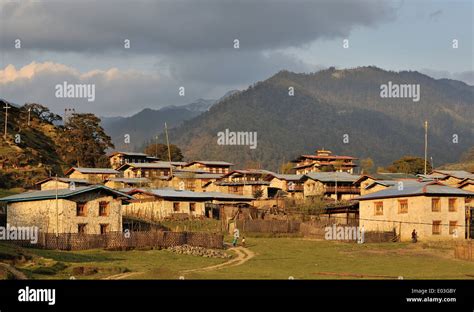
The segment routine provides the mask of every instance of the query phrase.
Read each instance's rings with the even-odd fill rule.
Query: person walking
[[[412,234],[412,242],[415,243],[417,242],[417,233],[415,229],[413,229]]]

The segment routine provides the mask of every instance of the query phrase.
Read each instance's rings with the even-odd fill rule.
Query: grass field
[[[76,279],[99,279],[118,274],[125,274],[122,278],[139,279],[178,279],[181,275],[188,279],[287,279],[291,276],[296,279],[334,279],[385,278],[392,279],[401,276],[405,279],[474,279],[474,262],[470,262],[454,259],[452,246],[399,243],[367,244],[362,245],[346,243],[309,240],[298,238],[247,238],[247,248],[256,255],[241,265],[202,272],[182,273],[186,270],[197,269],[224,263],[229,260],[204,258],[187,255],[178,255],[165,250],[148,250],[116,251],[94,250],[69,252],[32,249],[26,249],[22,251],[34,258],[17,267],[29,277],[39,279],[67,279],[74,275]],[[96,274],[75,276],[73,267],[95,268]],[[13,253],[11,247],[0,246],[0,253]]]

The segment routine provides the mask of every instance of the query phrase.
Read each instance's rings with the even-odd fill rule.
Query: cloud
[[[2,97],[19,104],[30,102],[38,102],[46,105],[56,112],[63,112],[65,108],[74,108],[80,112],[93,112],[100,115],[116,115],[129,114],[146,107],[160,107],[181,101],[185,103],[187,99],[179,99],[176,83],[168,77],[155,74],[148,74],[135,71],[121,71],[115,68],[111,68],[107,70],[94,70],[86,72],[81,72],[77,69],[61,64],[51,62],[39,63],[33,62],[23,67],[18,69],[11,65],[0,71],[0,86],[2,90]],[[95,84],[96,96],[95,102],[89,102],[85,99],[55,98],[55,88],[57,84],[61,84],[65,81],[69,84]]]
[[[231,51],[234,39],[240,39],[242,49],[255,50],[277,49],[304,45],[317,39],[347,36],[353,28],[363,26],[373,26],[393,18],[394,10],[385,2],[380,3],[369,0],[353,1],[279,1],[269,0],[251,1],[245,0],[163,1],[116,1],[106,0],[93,2],[89,1],[26,1],[16,2],[2,0],[0,4],[2,12],[2,44],[5,49],[13,49],[14,39],[21,39],[24,48],[45,51],[101,53],[105,51],[114,51],[126,53],[142,53],[167,54],[176,52],[226,50]],[[131,49],[127,52],[123,48],[124,39],[131,39]]]

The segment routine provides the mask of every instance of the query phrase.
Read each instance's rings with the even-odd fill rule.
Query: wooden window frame
[[[435,198],[431,198],[431,211],[434,212],[441,212],[441,198],[437,197]],[[435,201],[437,204],[438,205],[434,205]]]
[[[434,220],[432,223],[432,235],[441,235],[442,231],[442,224],[440,220]],[[437,230],[439,231],[435,231],[435,228],[439,229]]]
[[[448,198],[448,211],[451,212],[457,212],[457,198]],[[454,203],[452,207],[451,202],[453,202]]]
[[[87,215],[87,202],[77,202],[76,205],[76,216],[79,217],[86,217]],[[82,213],[79,212],[82,210]]]
[[[173,212],[178,213],[176,212],[180,212],[180,203],[178,202],[173,202]]]
[[[383,201],[378,201],[374,202],[374,215],[377,216],[382,216],[384,214],[383,211]],[[376,208],[381,207],[380,213],[378,209]]]
[[[86,234],[86,231],[87,223],[79,223],[78,226],[78,234]]]
[[[408,203],[408,199],[400,199],[402,200],[398,200],[399,207],[398,212],[400,214],[404,214],[408,213],[408,208],[409,210]],[[404,209],[402,209],[402,205],[405,204],[406,206],[406,208]]]
[[[107,234],[108,232],[109,224],[100,224],[100,234],[103,235]],[[105,232],[104,230],[105,228]]]
[[[100,201],[99,204],[99,216],[105,217],[109,216],[109,202],[107,201]],[[104,212],[101,210],[104,209]]]
[[[195,212],[196,210],[196,204],[195,202],[191,202],[189,205],[189,208],[190,212]]]

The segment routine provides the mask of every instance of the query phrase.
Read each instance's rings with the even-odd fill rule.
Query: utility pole
[[[4,107],[5,111],[5,122],[4,135],[4,139],[7,140],[7,131],[8,115],[8,109],[12,107],[10,106],[9,106],[8,102],[5,101],[6,106]]]
[[[424,157],[424,173],[426,176],[427,172],[427,158],[428,140],[428,121],[425,121],[424,125],[425,133],[425,140]]]
[[[27,124],[29,128],[30,125],[30,116],[31,108],[32,107],[28,108],[28,121]]]
[[[168,133],[167,124],[165,121],[165,130],[167,143],[168,151],[169,160],[170,170],[170,176],[172,179],[173,175],[173,168],[171,162],[171,154],[169,140]]]
[[[156,135],[155,138],[156,142],[155,143],[155,157],[158,158],[158,135]]]
[[[58,197],[58,177],[56,173],[55,179],[56,181],[55,186],[55,197],[56,215],[56,237],[60,236],[59,235],[59,214]]]

